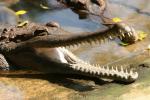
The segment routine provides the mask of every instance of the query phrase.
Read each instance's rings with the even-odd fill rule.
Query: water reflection
[[[38,16],[33,18],[35,19],[31,19],[34,21],[38,22],[45,23],[49,21],[56,21],[60,23],[61,27],[63,27],[63,28],[72,32],[75,33],[86,31],[94,31],[99,28],[103,26],[97,23],[95,23],[87,19],[83,20],[79,20],[78,15],[73,12],[69,9],[61,9],[63,10],[58,10],[42,12],[36,14],[33,16]]]

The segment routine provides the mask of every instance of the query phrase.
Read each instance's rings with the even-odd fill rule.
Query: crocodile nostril
[[[3,30],[3,33],[7,32],[7,29],[5,27]]]

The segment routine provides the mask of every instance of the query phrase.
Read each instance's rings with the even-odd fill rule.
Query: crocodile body
[[[134,82],[138,77],[138,73],[133,71],[132,69],[126,68],[126,69],[121,66],[116,67],[108,66],[92,65],[88,63],[83,61],[77,57],[64,47],[68,46],[77,45],[99,43],[103,43],[104,41],[118,37],[122,40],[124,39],[128,41],[129,39],[132,43],[137,41],[137,35],[133,28],[121,22],[119,23],[114,23],[114,22],[107,24],[108,19],[105,19],[102,15],[104,11],[105,7],[105,0],[57,0],[60,2],[70,7],[74,10],[85,10],[94,14],[98,7],[100,12],[98,13],[103,20],[105,24],[108,28],[102,30],[98,30],[95,32],[88,32],[77,34],[73,34],[62,29],[59,24],[54,22],[50,22],[45,24],[31,23],[26,23],[17,26],[3,25],[0,26],[0,68],[3,72],[7,72],[11,70],[15,70],[19,68],[28,68],[37,71],[47,73],[51,73],[74,74],[85,75],[87,76],[101,78],[106,78],[119,81],[128,82]]]
[[[138,76],[138,73],[133,71],[132,69],[125,69],[122,67],[101,66],[99,65],[92,65],[83,61],[77,57],[72,53],[64,47],[66,46],[77,45],[88,43],[92,44],[93,42],[100,43],[105,40],[107,39],[111,39],[117,37],[124,38],[125,35],[129,36],[129,37],[134,35],[134,31],[128,30],[125,29],[130,29],[127,25],[124,29],[119,27],[125,24],[119,23],[115,24],[110,27],[105,29],[106,30],[99,30],[95,32],[88,33],[74,34],[74,35],[60,28],[59,24],[49,22],[49,23],[45,24],[29,23],[27,25],[17,26],[1,27],[0,46],[1,57],[0,62],[1,66],[1,70],[7,71],[15,68],[11,66],[16,66],[25,67],[34,70],[46,73],[52,73],[73,74],[86,75],[86,76],[102,78],[106,78],[114,80],[128,82],[132,82],[136,80]]]

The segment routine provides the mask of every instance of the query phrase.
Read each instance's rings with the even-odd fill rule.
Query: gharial
[[[38,71],[50,73],[57,73],[86,75],[87,76],[102,78],[107,78],[119,81],[130,82],[131,82],[135,81],[138,77],[138,73],[130,69],[119,69],[111,67],[106,66],[104,67],[97,65],[95,66],[85,62],[80,59],[63,47],[71,45],[76,45],[84,43],[98,42],[99,43],[105,39],[109,39],[111,38],[118,37],[123,38],[125,35],[130,37],[131,35],[133,38],[135,30],[127,26],[123,23],[118,23],[114,24],[110,27],[104,30],[98,30],[97,32],[87,33],[89,32],[84,33],[71,35],[71,33],[66,31],[65,31],[58,26],[60,25],[52,22],[50,22],[43,25],[44,24],[30,23],[26,24],[28,25],[20,26],[12,26],[8,27],[4,26],[5,27],[0,27],[1,32],[0,43],[1,43],[0,48],[1,55],[0,56],[0,69],[5,71],[8,70],[15,69],[11,66],[17,66],[28,67]]]
[[[138,73],[134,71],[131,69],[126,69],[108,66],[92,65],[83,61],[77,57],[72,53],[65,48],[63,47],[73,45],[78,45],[86,43],[90,43],[94,42],[99,43],[104,40],[107,39],[111,39],[117,37],[121,39],[128,39],[132,41],[133,42],[137,41],[137,35],[135,31],[132,27],[130,27],[122,22],[118,23],[111,23],[111,25],[108,25],[109,27],[103,30],[98,30],[95,32],[87,32],[79,34],[72,34],[69,32],[65,31],[60,27],[58,23],[49,22],[49,23],[44,24],[32,23],[28,23],[24,25],[8,26],[4,25],[0,27],[0,62],[0,69],[4,71],[8,71],[16,68],[12,66],[17,66],[30,68],[37,71],[48,73],[76,74],[83,75],[94,77],[101,78],[106,78],[119,81],[127,82],[131,82],[135,81],[138,77]]]

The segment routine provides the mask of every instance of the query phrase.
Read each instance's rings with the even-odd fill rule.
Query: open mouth
[[[68,43],[67,38],[66,41],[67,41],[65,45],[64,39],[63,41],[61,41],[63,44],[64,42],[63,47],[60,42],[59,46],[55,49],[57,49],[58,56],[57,61],[56,59],[54,60],[59,62],[59,63],[63,63],[67,64],[69,68],[77,72],[78,73],[88,76],[90,76],[100,78],[105,78],[119,81],[128,82],[134,82],[138,77],[138,73],[131,69],[125,68],[122,67],[124,66],[101,66],[97,64],[93,65],[90,64],[82,60],[76,56],[71,52],[64,47],[64,46],[77,45],[86,44],[84,43],[97,44],[97,43],[99,44],[108,40],[111,39],[118,37],[121,39],[126,38],[124,37],[129,37],[129,39],[135,39],[131,41],[136,41],[136,37],[134,29],[130,29],[130,27],[126,27],[117,31],[116,29],[114,32],[114,30],[106,32],[105,33],[100,35],[87,38],[84,40],[82,36],[80,37],[78,37],[77,41],[74,42],[73,38],[70,42],[71,44]],[[122,25],[121,27],[123,27]],[[74,37],[75,39],[75,36]]]
[[[134,30],[126,25],[121,23],[119,24],[114,25],[109,29],[101,30],[96,32],[90,33],[87,32],[82,34],[73,34],[75,35],[66,34],[67,32],[59,28],[55,28],[56,30],[48,31],[48,34],[44,35],[38,35],[32,38],[25,41],[20,41],[22,42],[12,44],[12,42],[8,43],[1,44],[1,50],[3,51],[4,48],[4,53],[15,50],[26,47],[44,47],[53,48],[57,50],[55,55],[57,55],[55,60],[53,61],[68,65],[66,67],[80,74],[82,74],[88,76],[96,77],[101,78],[106,78],[119,81],[129,82],[134,82],[138,77],[138,73],[133,71],[132,69],[124,68],[121,66],[116,67],[108,66],[92,65],[83,61],[66,49],[64,47],[68,46],[86,44],[86,43],[91,44],[100,44],[108,40],[118,37],[121,39],[128,37],[128,39],[131,39],[132,41],[136,41],[136,34]],[[52,34],[54,33],[63,33],[61,34]]]
[[[68,65],[67,67],[68,67],[73,70],[80,74],[92,77],[103,78],[110,79],[118,81],[128,82],[131,83],[129,82],[134,82],[138,77],[138,73],[132,70],[133,69],[128,69],[122,68],[125,66],[101,66],[97,64],[93,65],[82,60],[76,56],[71,52],[68,50],[64,48],[56,48],[61,52],[61,56],[59,57],[63,57],[58,60],[63,61],[59,63],[64,63]]]

